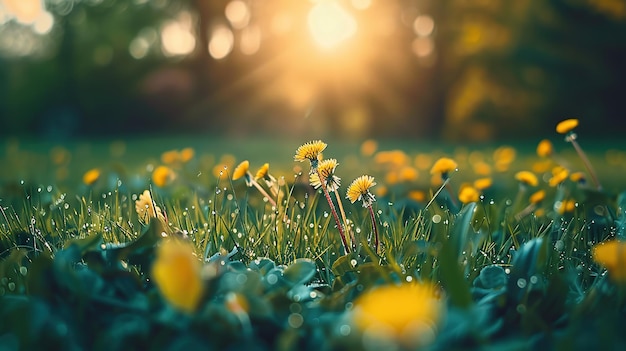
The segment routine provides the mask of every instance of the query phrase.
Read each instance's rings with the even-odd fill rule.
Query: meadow
[[[626,144],[586,139],[577,120],[565,120],[545,139],[497,145],[445,145],[403,140],[328,141],[172,138],[85,142],[53,145],[8,140],[0,157],[0,341],[3,350],[56,349],[350,350],[479,349],[507,350],[546,349],[623,349],[626,345],[621,326],[626,320],[626,232]]]

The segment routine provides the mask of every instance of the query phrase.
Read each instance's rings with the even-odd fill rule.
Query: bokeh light
[[[212,30],[208,49],[211,56],[215,59],[222,59],[229,55],[233,49],[234,45],[234,35],[232,31],[227,26],[223,25],[218,25]]]
[[[161,38],[163,53],[167,56],[175,56],[186,55],[192,52],[196,45],[196,40],[193,31],[193,27],[191,15],[187,12],[181,12],[176,21],[169,21],[164,24],[161,30]]]
[[[357,28],[357,24],[353,16],[336,2],[320,1],[310,11],[307,18],[309,30],[317,43],[324,48],[330,48],[353,36],[356,32]]]

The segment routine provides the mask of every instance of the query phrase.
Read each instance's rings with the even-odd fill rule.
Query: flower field
[[[626,150],[599,142],[586,141],[578,120],[570,119],[557,124],[554,134],[525,146],[487,145],[422,150],[410,144],[370,140],[359,143],[313,141],[252,146],[217,152],[183,143],[135,146],[118,141],[97,146],[101,151],[57,146],[44,152],[27,150],[16,141],[6,142],[0,179],[0,349],[140,350],[429,350],[624,349],[626,342],[622,327],[626,321]]]

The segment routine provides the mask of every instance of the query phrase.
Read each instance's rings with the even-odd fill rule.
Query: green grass
[[[593,260],[590,250],[599,243],[624,236],[624,162],[623,145],[579,141],[588,153],[603,185],[602,191],[567,180],[559,187],[548,187],[549,169],[537,173],[540,185],[521,195],[514,175],[519,170],[531,170],[539,158],[534,154],[535,141],[515,146],[516,155],[506,169],[496,170],[493,152],[502,145],[479,145],[458,147],[379,141],[379,151],[401,149],[406,157],[400,164],[384,164],[359,152],[359,143],[330,142],[323,156],[339,159],[336,175],[342,177],[341,198],[351,180],[362,174],[375,175],[379,192],[374,207],[383,250],[376,254],[371,245],[372,225],[366,208],[344,201],[350,230],[355,234],[358,250],[345,255],[327,200],[308,185],[308,164],[293,162],[293,154],[302,141],[192,139],[179,138],[72,144],[51,153],[49,145],[8,141],[1,158],[0,227],[0,321],[0,340],[21,349],[48,347],[87,349],[145,348],[166,349],[192,347],[207,349],[411,349],[415,348],[506,349],[617,347],[625,342],[617,326],[624,322],[625,288],[607,276],[605,269]],[[354,320],[359,297],[374,288],[406,282],[431,282],[440,288],[445,313],[436,320],[431,339],[407,340],[388,332],[384,338],[373,337]],[[203,261],[202,281],[206,289],[197,311],[190,314],[175,310],[160,293],[149,273],[164,232],[192,243],[197,257]],[[253,187],[246,187],[242,179],[231,181],[232,170],[241,160],[250,159],[252,171],[269,161],[271,174],[282,180],[278,205],[272,208]],[[161,152],[193,146],[196,155],[188,162],[170,165],[177,177],[161,188],[151,183],[151,170],[162,163]],[[483,176],[474,167],[478,158],[491,166],[492,185],[477,202],[460,205],[456,194],[461,186]],[[162,228],[155,219],[148,225],[141,222],[135,210],[135,199],[147,188],[168,217]],[[460,165],[449,181],[454,194],[432,185],[428,167],[440,156],[453,157]],[[586,171],[569,144],[555,142],[558,158],[569,165],[570,171]],[[533,213],[520,219],[514,216],[528,204],[528,195],[542,188],[548,195]],[[400,311],[421,301],[379,301],[385,309]],[[82,184],[82,174],[95,166],[102,174],[93,185]],[[559,213],[554,204],[572,198],[577,204],[572,212]],[[246,305],[244,314],[232,311],[231,296],[241,296]],[[417,177],[397,181],[403,167],[415,169]],[[408,196],[413,191],[423,192],[423,201]],[[419,155],[430,160],[430,164],[416,164]]]

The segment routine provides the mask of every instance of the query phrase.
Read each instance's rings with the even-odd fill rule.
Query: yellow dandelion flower
[[[457,170],[458,165],[452,158],[442,157],[435,162],[430,171],[431,174],[441,174],[441,177],[445,179],[448,177],[448,173]]]
[[[544,173],[550,170],[552,166],[552,160],[550,159],[546,159],[544,160],[538,161],[533,163],[532,167],[532,171],[536,173]]]
[[[347,198],[353,203],[361,199],[363,203],[363,207],[370,207],[375,200],[375,196],[370,193],[369,189],[375,185],[374,177],[367,175],[362,175],[354,180],[350,185],[347,190]]]
[[[361,145],[360,150],[361,154],[366,157],[372,156],[376,151],[378,147],[378,143],[374,140],[373,139],[369,139],[364,141]]]
[[[405,166],[399,171],[398,176],[399,180],[403,182],[411,182],[416,181],[419,177],[419,172],[414,168],[409,166]]]
[[[269,173],[269,163],[265,163],[265,164],[261,166],[257,172],[256,171],[255,179],[261,179],[270,180],[268,179]]]
[[[294,161],[302,162],[308,160],[313,163],[315,163],[314,166],[317,166],[316,162],[317,162],[321,154],[328,145],[320,140],[316,140],[318,141],[313,141],[306,143],[302,145],[298,148],[294,157]]]
[[[430,168],[432,164],[432,156],[428,154],[419,154],[415,157],[414,161],[414,165],[419,169],[422,170],[426,170]]]
[[[385,175],[385,183],[391,186],[397,184],[399,181],[399,177],[397,172],[392,170],[393,171],[388,171]]]
[[[165,221],[165,217],[160,207],[156,206],[155,205],[149,190],[144,190],[143,194],[140,194],[138,198],[135,202],[135,208],[138,215],[140,221],[144,223],[148,223],[151,218],[158,218]]]
[[[543,217],[545,214],[545,210],[542,208],[538,208],[540,209],[536,209],[534,213],[535,215],[535,217]]]
[[[532,186],[537,186],[538,184],[538,180],[537,176],[533,173],[529,171],[521,171],[516,173],[515,178],[517,180],[521,183],[525,185]]]
[[[90,186],[94,184],[99,179],[101,175],[101,171],[97,168],[95,168],[88,170],[83,176],[83,183]]]
[[[155,168],[152,174],[152,180],[155,185],[159,187],[163,187],[167,185],[171,181],[174,179],[174,172],[169,167],[161,165]]]
[[[536,152],[538,156],[543,158],[551,156],[554,152],[552,143],[548,139],[544,139],[539,142],[539,143],[537,147]]]
[[[417,190],[413,190],[408,192],[407,197],[417,202],[421,202],[425,201],[426,197],[426,195],[423,191]]]
[[[338,165],[337,159],[327,159],[319,162],[317,170],[319,171],[310,174],[310,184],[317,190],[322,184],[319,177],[320,173],[324,180],[328,191],[333,192],[337,190],[340,186],[340,178],[334,175],[335,170]]]
[[[592,256],[594,261],[603,267],[607,269],[610,279],[617,283],[626,283],[626,242],[619,240],[611,240],[606,242],[595,245],[592,250]]]
[[[513,147],[507,146],[503,146],[496,149],[493,154],[493,159],[494,159],[496,163],[509,165],[510,164],[515,160],[516,156],[516,151]]]
[[[249,162],[250,161],[246,160],[240,163],[234,170],[232,176],[232,180],[236,180],[241,178],[244,177],[248,178],[249,170]]]
[[[556,167],[553,171],[553,175],[549,180],[549,186],[554,187],[558,185],[563,183],[568,177],[569,176],[569,172],[566,168],[560,167]]]
[[[479,197],[480,195],[477,189],[472,186],[466,186],[462,188],[461,189],[459,193],[459,200],[463,203],[465,204],[473,202],[477,202],[479,201]]]
[[[180,160],[180,156],[178,151],[176,150],[171,150],[169,151],[163,152],[161,155],[161,160],[164,164],[169,165],[176,163]]]
[[[557,133],[561,134],[565,134],[568,133],[577,127],[579,123],[579,119],[567,119],[562,121],[557,124],[556,129]]]
[[[576,207],[576,203],[574,200],[570,199],[569,200],[565,200],[560,203],[558,207],[558,213],[562,215],[566,213],[570,213],[574,211]]]
[[[185,312],[190,313],[195,311],[201,299],[204,292],[204,285],[201,278],[201,264],[197,257],[193,255],[193,247],[191,243],[178,240],[171,239],[163,242],[157,249],[156,259],[152,267],[152,276],[154,282],[165,299],[174,307]]]
[[[180,159],[181,162],[186,163],[190,161],[195,155],[195,151],[193,148],[189,147],[188,147],[181,150],[179,155]]]
[[[492,185],[492,178],[487,177],[485,178],[481,178],[474,181],[473,185],[476,189],[480,190],[484,190],[490,188]]]
[[[576,183],[583,184],[586,182],[586,177],[585,173],[581,172],[575,172],[570,175],[570,180]]]
[[[481,161],[477,162],[472,164],[472,165],[474,172],[475,173],[480,176],[488,176],[490,175],[492,171],[491,167],[488,163]]]
[[[434,338],[439,321],[443,312],[443,304],[437,290],[433,285],[425,283],[404,283],[406,284],[381,286],[365,292],[354,301],[353,320],[356,327],[360,330],[382,338],[390,338],[404,343],[409,342],[421,345],[427,344]]]
[[[376,195],[382,197],[386,196],[389,192],[389,190],[386,185],[381,185],[377,187],[375,191]]]
[[[529,198],[530,203],[535,204],[537,204],[541,202],[545,199],[546,194],[544,190],[539,190],[531,195]]]

